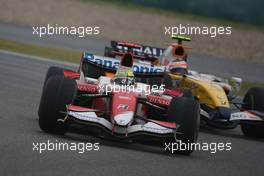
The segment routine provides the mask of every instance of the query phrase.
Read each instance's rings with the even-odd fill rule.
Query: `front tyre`
[[[85,61],[82,65],[82,70],[84,74],[85,77],[89,77],[92,78],[97,79],[101,76],[104,76],[105,74],[103,70],[98,67],[92,65],[88,63],[85,63]]]
[[[46,84],[44,86],[43,90],[40,104],[39,109],[39,125],[42,130],[48,133],[59,134],[64,134],[67,130],[68,127],[67,124],[58,121],[58,119],[64,119],[65,115],[65,114],[61,112],[66,112],[66,105],[73,103],[74,100],[77,92],[77,85],[75,80],[68,78],[60,76],[53,76],[48,79]]]
[[[44,82],[44,86],[42,87],[44,87],[48,79],[52,76],[64,76],[64,69],[59,67],[52,66],[50,67],[49,68],[46,74]]]
[[[176,152],[178,153],[188,155],[192,153],[193,152],[193,148],[187,146],[189,146],[193,143],[197,142],[198,135],[199,131],[200,119],[200,105],[196,100],[192,98],[182,97],[176,97],[171,100],[170,106],[168,112],[168,121],[170,121],[174,122],[179,126],[177,130],[178,134],[176,134],[176,137],[177,141],[174,140],[176,139],[170,139],[170,142],[174,143],[177,142],[177,144],[180,140],[180,144],[185,146],[185,150],[180,150],[180,147]]]
[[[252,88],[250,89],[249,89],[244,98],[243,101],[242,109],[249,110],[254,110],[259,111],[264,113],[264,89],[262,88]],[[248,137],[259,138],[263,138],[264,136],[264,123],[243,123],[242,121],[241,125],[241,129],[244,135]]]

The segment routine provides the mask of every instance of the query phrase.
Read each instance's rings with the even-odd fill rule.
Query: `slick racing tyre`
[[[108,57],[115,58],[115,54],[113,54],[114,49],[113,51],[113,49],[109,47],[105,47],[104,52],[104,56]]]
[[[255,110],[264,113],[264,89],[262,88],[253,88],[249,89],[244,98],[243,101],[242,109],[249,110]],[[243,122],[245,123],[241,123],[241,128],[244,135],[249,137],[262,138],[264,137],[264,123],[257,123]]]
[[[68,125],[62,122],[58,121],[58,119],[64,119],[65,115],[65,114],[61,112],[66,112],[66,105],[73,103],[74,100],[77,92],[77,85],[75,80],[73,79],[68,78],[60,76],[51,76],[47,81],[46,85],[45,85],[43,90],[40,104],[38,113],[39,115],[39,125],[42,130],[48,133],[59,134],[64,134],[67,130]]]
[[[168,121],[171,121],[176,123],[176,125],[179,125],[176,136],[177,141],[176,142],[174,137],[172,140],[171,138],[169,142],[174,143],[178,143],[178,150],[175,151],[178,153],[188,155],[193,152],[193,149],[190,144],[193,143],[197,142],[198,135],[199,131],[200,119],[200,105],[197,101],[192,98],[182,97],[176,97],[171,100],[171,102],[168,111]],[[182,148],[179,148],[181,144]]]
[[[48,79],[52,76],[64,76],[64,69],[59,67],[51,66],[48,70],[45,77],[44,82],[42,89],[42,91],[43,91]],[[40,105],[38,106],[42,106],[42,101],[40,101]],[[43,92],[42,95],[43,97]],[[42,100],[42,97],[41,98]]]
[[[242,123],[241,125],[241,129],[244,135],[248,137],[257,138],[264,138],[264,125],[262,124],[254,124],[246,123]]]
[[[191,98],[194,99],[194,97],[191,91],[192,90],[185,89],[187,90],[183,90],[183,97]]]
[[[85,77],[89,77],[92,78],[97,79],[101,76],[104,76],[105,75],[103,70],[95,66],[91,65],[87,63],[83,63],[82,65],[82,69]]]
[[[166,89],[173,88],[173,81],[171,77],[167,74],[165,74],[163,80],[163,84],[164,84]]]
[[[44,84],[45,85],[48,79],[52,76],[64,76],[64,69],[59,67],[52,66],[50,67],[49,68],[47,72],[45,77]]]

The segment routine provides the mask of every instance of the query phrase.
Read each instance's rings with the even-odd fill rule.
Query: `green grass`
[[[163,16],[174,17],[189,20],[195,21],[199,21],[205,23],[207,23],[207,25],[232,26],[232,28],[238,28],[244,30],[253,30],[263,32],[264,30],[264,26],[255,25],[233,21],[221,18],[216,18],[198,15],[194,15],[190,13],[182,12],[177,11],[167,10],[160,8],[142,6],[137,4],[125,1],[117,0],[80,0],[83,2],[92,2],[101,5],[106,5],[117,6],[118,8],[122,8],[122,9],[135,11],[142,12],[158,14]]]
[[[24,43],[10,40],[2,39],[0,37],[0,49],[10,51],[37,56],[42,57],[58,60],[66,61],[75,63],[79,63],[82,52],[79,52],[65,49],[48,47],[39,45],[29,44]],[[260,83],[250,82],[247,81],[242,83],[241,89],[239,93],[240,96],[243,96],[249,88],[254,87],[263,87],[264,89],[264,83]]]
[[[244,82],[242,82],[241,88],[239,94],[240,96],[244,96],[245,94],[250,88],[255,87],[260,87],[264,88],[264,83],[258,83],[246,81]]]
[[[49,47],[45,46],[30,44],[14,41],[0,38],[0,49],[5,50],[12,51],[20,53],[32,55],[37,56],[54,59],[72,62],[74,62],[76,63],[80,61],[80,58],[82,53],[80,52],[69,50],[58,48]]]

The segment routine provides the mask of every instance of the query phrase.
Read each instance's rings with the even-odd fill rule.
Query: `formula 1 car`
[[[180,142],[186,144],[197,142],[199,127],[200,106],[198,102],[193,98],[186,96],[187,92],[183,92],[179,89],[164,89],[160,87],[154,89],[149,85],[137,81],[138,78],[147,78],[151,77],[158,78],[164,74],[164,67],[144,64],[133,58],[131,51],[126,53],[119,59],[98,56],[84,51],[78,71],[74,71],[56,67],[50,67],[46,75],[45,79],[38,113],[39,117],[39,126],[44,132],[58,134],[63,134],[67,132],[68,128],[71,124],[79,124],[92,129],[97,129],[99,136],[108,137],[123,140],[136,140],[138,139],[159,141],[163,143],[176,143]],[[178,153],[185,154],[190,154],[194,150],[190,149],[181,150],[179,147]]]
[[[167,88],[176,86],[185,89],[191,90],[196,99],[201,103],[201,117],[203,122],[207,125],[219,128],[235,128],[239,124],[241,125],[241,129],[245,136],[254,137],[264,137],[264,88],[251,88],[246,94],[242,102],[236,102],[235,99],[242,83],[242,78],[233,77],[229,80],[218,77],[214,75],[198,73],[198,72],[187,69],[187,55],[185,49],[187,47],[182,45],[182,41],[189,41],[191,39],[179,36],[173,37],[178,40],[178,43],[170,45],[164,53],[163,63],[167,63],[168,74],[165,80]],[[241,112],[232,112],[230,104],[232,104]]]
[[[264,137],[264,88],[251,88],[246,94],[242,102],[236,102],[237,93],[239,92],[242,82],[242,78],[232,77],[229,79],[224,79],[211,74],[205,74],[195,71],[187,69],[187,56],[186,49],[190,49],[189,47],[182,45],[182,41],[190,41],[190,38],[179,36],[172,37],[178,40],[178,43],[174,43],[166,49],[152,47],[150,46],[142,46],[142,50],[135,49],[133,54],[158,59],[158,65],[165,65],[167,74],[165,74],[163,81],[167,88],[178,87],[184,90],[191,90],[193,95],[201,104],[201,125],[207,125],[218,128],[229,129],[235,128],[239,124],[241,125],[241,129],[245,136],[252,137]],[[119,53],[126,51],[126,48],[118,45],[125,42],[119,42],[111,41],[111,49],[107,49],[106,55],[114,57]],[[233,112],[231,105],[233,105],[237,108],[238,112]],[[133,43],[129,44],[133,46]],[[108,54],[112,52],[112,55]]]

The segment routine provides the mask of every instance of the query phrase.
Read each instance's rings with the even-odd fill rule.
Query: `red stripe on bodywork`
[[[173,97],[178,97],[183,95],[182,91],[179,89],[165,89],[164,94],[171,95]]]
[[[67,77],[75,79],[80,77],[80,74],[77,72],[70,70],[64,70],[64,76]]]
[[[77,81],[78,92],[79,91],[81,91],[91,93],[97,93],[98,91],[98,86],[94,84],[83,83],[79,81]]]
[[[142,48],[142,46],[138,44],[126,42],[118,42],[118,45],[122,45],[130,47],[141,48]]]
[[[168,106],[170,104],[170,100],[164,97],[156,96],[152,95],[148,95],[147,98],[148,102],[159,105]]]

